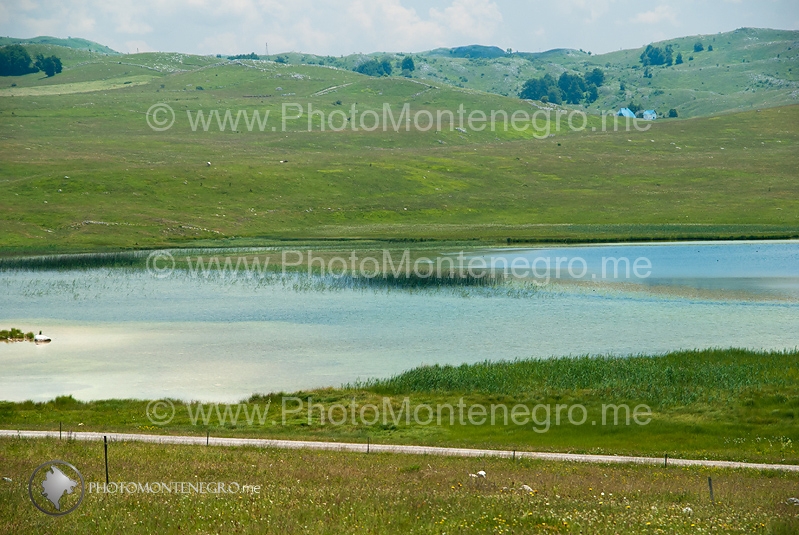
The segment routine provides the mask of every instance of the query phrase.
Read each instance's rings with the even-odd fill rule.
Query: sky
[[[267,43],[270,54],[293,51],[327,55],[379,52],[418,52],[435,48],[473,44],[494,45],[519,51],[537,52],[557,48],[571,48],[600,53],[641,46],[654,41],[690,35],[717,33],[747,27],[799,30],[799,0],[666,0],[662,1],[620,0],[422,0],[151,0],[122,1],[108,0],[0,0],[0,35],[25,38],[43,35],[87,38],[122,52],[168,51],[201,54],[265,53]]]

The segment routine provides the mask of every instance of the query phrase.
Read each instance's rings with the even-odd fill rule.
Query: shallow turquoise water
[[[319,279],[311,286],[303,276],[265,281],[242,277],[193,277],[183,273],[160,279],[144,271],[102,268],[89,271],[15,271],[0,273],[0,324],[44,332],[54,339],[46,347],[25,343],[0,345],[0,400],[46,399],[69,393],[80,399],[169,397],[232,402],[256,392],[291,391],[390,375],[418,365],[566,355],[656,353],[679,349],[734,346],[761,349],[785,349],[799,347],[799,242],[756,243],[694,244],[579,247],[548,249],[471,251],[472,256],[581,256],[590,268],[578,281],[550,274],[550,284],[535,287],[529,280],[491,289],[449,289],[412,292],[380,289],[338,289]],[[595,277],[603,256],[649,257],[653,274],[645,279]]]

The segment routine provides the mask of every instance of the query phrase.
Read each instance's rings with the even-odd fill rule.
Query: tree
[[[548,97],[548,101],[559,105],[562,101],[561,93],[554,79],[550,74],[546,74],[542,78],[536,79],[531,79],[525,82],[519,95],[521,99],[540,100],[544,97]]]
[[[665,60],[662,49],[658,47],[653,47],[651,44],[646,47],[645,51],[641,54],[640,59],[643,66],[656,65],[661,65],[665,63]]]
[[[642,110],[641,106],[635,103],[632,102],[626,107],[635,114],[636,113]]]
[[[668,117],[671,118],[677,118],[678,116],[677,110],[673,108],[668,111]]]
[[[683,63],[682,53],[678,53],[676,57],[675,64],[678,65]]]
[[[713,51],[713,46],[711,45],[709,45],[707,49],[708,52]]]
[[[704,49],[704,47],[702,43],[700,42],[696,42],[693,47],[693,51],[697,53],[703,51]]]
[[[228,58],[226,59],[232,60],[247,59],[251,59],[255,60],[259,59],[258,55],[253,52],[249,54],[240,54],[232,56],[228,56]]]
[[[595,69],[586,75],[562,73],[556,81],[549,73],[538,79],[530,79],[525,82],[519,94],[522,99],[540,100],[560,104],[565,101],[570,104],[579,104],[584,100],[589,104],[598,99],[598,88],[604,81],[604,73],[599,69]]]
[[[590,84],[594,84],[596,87],[600,87],[603,85],[605,76],[603,71],[599,68],[595,68],[589,73],[585,75],[585,81]]]
[[[571,75],[565,72],[561,74],[558,80],[558,86],[562,93],[564,99],[567,103],[574,104],[579,104],[583,99],[587,89],[584,78],[579,75]]]
[[[377,77],[382,76],[390,76],[393,70],[390,61],[386,58],[381,59],[383,60],[372,59],[365,62],[353,69],[357,72],[369,76],[373,76]]]
[[[653,66],[664,65],[671,66],[673,63],[672,53],[673,55],[673,49],[671,45],[667,45],[665,48],[655,47],[650,44],[640,56],[640,60],[643,66]]]
[[[45,57],[41,54],[37,54],[36,58],[35,67],[45,73],[47,77],[51,77],[58,73],[62,73],[62,66],[60,58],[55,56]]]
[[[406,56],[402,61],[401,66],[401,70],[406,71],[404,70],[411,71],[411,72],[415,70],[415,64],[413,58],[410,56]]]
[[[588,86],[586,100],[588,104],[595,102],[598,98],[598,91],[597,86],[593,84],[589,84]]]
[[[31,59],[26,49],[20,45],[10,45],[0,48],[0,76],[16,76],[38,72],[39,69],[35,66],[31,65]]]

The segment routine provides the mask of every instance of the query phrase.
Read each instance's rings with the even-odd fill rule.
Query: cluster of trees
[[[240,54],[232,56],[228,56],[227,59],[231,60],[248,59],[252,59],[256,60],[259,59],[258,55],[253,52],[249,54]]]
[[[397,63],[397,65],[401,70],[402,76],[410,78],[412,73],[415,69],[415,62],[411,56],[405,56],[402,61]]]
[[[380,77],[381,76],[390,76],[392,73],[392,68],[391,63],[388,58],[383,58],[381,59],[371,59],[361,64],[354,69],[356,72],[370,76]]]
[[[701,52],[705,49],[702,42],[700,41],[699,41],[694,44],[693,49],[694,52],[697,53]],[[707,49],[708,52],[713,51],[713,46],[709,45]]]
[[[370,59],[354,68],[354,71],[365,75],[377,77],[386,76],[390,76],[394,70],[389,57],[384,57],[380,59]],[[412,56],[406,56],[394,65],[401,70],[403,76],[410,77],[412,72],[416,69],[414,60]]]
[[[62,72],[62,64],[60,59],[54,55],[48,57],[38,54],[34,63],[27,51],[22,45],[14,44],[0,48],[0,76],[18,76],[43,71],[49,77]]]
[[[35,67],[39,70],[43,71],[49,77],[62,72],[62,64],[60,59],[54,55],[45,58],[42,54],[37,54],[35,63]]]
[[[604,73],[600,68],[596,68],[585,75],[563,73],[557,80],[548,73],[541,78],[528,80],[523,86],[519,96],[523,99],[539,100],[559,104],[565,102],[571,104],[578,104],[584,101],[588,104],[598,100],[598,88],[604,84]]]
[[[669,66],[673,65],[673,50],[672,45],[667,45],[663,48],[655,47],[651,44],[646,47],[645,51],[641,54],[640,59],[643,66],[655,66],[664,65]]]
[[[684,63],[682,53],[677,53],[676,58],[673,59],[673,50],[672,45],[667,45],[663,48],[655,47],[650,43],[640,57],[641,64],[645,66],[655,66],[662,65],[671,66],[674,64],[678,65]],[[704,45],[700,42],[696,42],[693,47],[693,51],[697,53],[705,50]],[[707,51],[713,51],[712,45],[708,45]],[[693,59],[692,55],[689,60]]]

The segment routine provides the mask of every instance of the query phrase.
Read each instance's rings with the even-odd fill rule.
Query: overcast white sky
[[[335,55],[377,51],[416,52],[438,47],[483,44],[534,52],[562,47],[579,48],[597,53],[639,46],[667,38],[732,30],[744,26],[799,30],[799,0],[668,0],[658,1],[622,0],[428,0],[163,0],[0,0],[0,36],[27,37],[42,35],[88,38],[122,52],[149,51],[174,51],[199,54],[263,52],[267,42],[271,53],[296,51]]]

